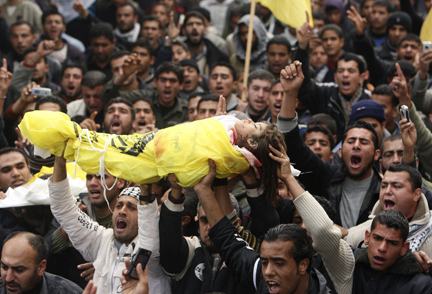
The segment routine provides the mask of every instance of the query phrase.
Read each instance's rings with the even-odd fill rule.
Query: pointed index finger
[[[309,25],[310,22],[310,19],[308,11],[304,11],[306,12],[306,21]]]
[[[7,62],[5,58],[3,58],[3,66],[2,66],[6,71],[7,69]]]
[[[403,77],[404,79],[404,75],[401,69],[399,64],[397,62],[395,65],[397,70],[398,76],[398,77],[402,79]]]
[[[98,112],[96,111],[95,111],[90,115],[90,119],[94,121],[96,116]]]

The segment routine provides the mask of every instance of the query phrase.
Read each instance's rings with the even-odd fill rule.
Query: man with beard
[[[128,100],[124,98],[119,97],[110,100],[107,105],[105,113],[105,118],[103,126],[105,134],[106,133],[121,135],[127,135],[132,134],[133,129],[132,126],[133,122],[135,119],[135,112],[132,103]]]
[[[82,293],[82,289],[74,283],[62,277],[45,272],[47,264],[48,246],[43,237],[27,232],[13,232],[6,237],[3,248],[1,259],[1,278],[0,293],[41,293],[51,294],[58,293],[78,294]]]
[[[163,28],[160,21],[157,17],[153,16],[146,16],[143,21],[142,24],[141,28],[140,37],[146,39],[152,46],[156,53],[157,52],[161,44],[159,39],[162,38],[162,37],[164,33]]]
[[[222,61],[228,61],[228,57],[225,53],[221,51],[210,41],[204,37],[206,31],[205,24],[205,20],[203,15],[197,11],[191,11],[186,14],[184,22],[184,29],[186,37],[186,41],[185,41],[189,48],[192,57],[197,63],[201,74],[209,75],[210,70],[210,66],[217,62]]]
[[[84,75],[86,71],[85,67],[79,63],[68,63],[63,66],[62,73],[62,78],[60,84],[62,90],[58,93],[54,93],[54,96],[57,96],[61,98],[67,103],[69,103],[73,101],[81,98],[81,82]]]
[[[248,76],[247,87],[243,90],[248,101],[248,105],[244,111],[254,122],[265,121],[271,116],[268,106],[268,98],[269,100],[271,86],[274,79],[272,74],[266,70],[259,69],[254,71]]]
[[[270,73],[275,77],[273,78],[279,78],[280,72],[286,65],[290,62],[292,53],[291,46],[288,40],[283,36],[275,36],[268,42],[267,47],[266,53],[268,62],[268,66],[267,68]]]
[[[111,67],[109,61],[110,56],[115,50],[115,46],[116,40],[114,36],[113,30],[111,25],[107,23],[98,23],[91,27],[90,32],[90,38],[91,50],[87,54],[87,60],[86,65],[88,70],[97,70],[101,71],[106,75],[107,79],[111,79],[112,77]]]
[[[138,20],[138,16],[135,11],[135,9],[132,4],[128,3],[123,3],[117,8],[116,17],[117,23],[117,27],[114,31],[115,35],[118,42],[123,44],[129,51],[131,48],[131,44],[137,40],[140,33],[140,26],[137,22]]]
[[[281,71],[281,84],[285,93],[277,123],[280,130],[284,133],[288,148],[287,153],[298,169],[302,171],[313,171],[307,175],[299,175],[299,179],[311,193],[325,197],[330,200],[335,207],[343,227],[349,228],[366,220],[373,206],[378,199],[381,179],[378,172],[373,167],[374,161],[378,160],[380,153],[377,134],[373,126],[360,120],[349,125],[343,136],[342,146],[338,153],[342,159],[342,164],[332,164],[324,162],[307,147],[300,136],[295,109],[298,91],[305,78],[302,71],[302,64],[296,61]]]

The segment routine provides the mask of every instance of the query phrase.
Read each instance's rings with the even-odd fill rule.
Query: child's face
[[[255,123],[250,119],[248,120],[240,120],[235,123],[235,127],[237,134],[237,140],[236,144],[240,147],[247,147],[249,146],[245,145],[247,143],[247,139],[254,135],[258,136],[262,133],[265,128],[267,124],[262,122],[256,123]]]

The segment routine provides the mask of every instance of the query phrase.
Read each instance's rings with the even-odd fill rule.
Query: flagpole
[[[243,84],[243,88],[247,88],[247,81],[249,73],[250,63],[250,59],[252,46],[253,32],[253,28],[254,20],[256,5],[256,0],[250,0],[251,1],[250,16],[250,20],[249,22],[248,33],[246,51],[246,56],[244,70]],[[242,97],[241,97],[243,101],[247,101],[243,90],[242,95]]]

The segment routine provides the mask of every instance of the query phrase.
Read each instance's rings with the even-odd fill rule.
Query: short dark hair
[[[0,149],[0,155],[1,155],[13,152],[17,152],[21,154],[24,158],[28,166],[29,162],[29,159],[27,154],[21,149],[20,149],[13,147],[5,147]]]
[[[344,133],[342,142],[344,142],[346,140],[348,131],[355,128],[361,128],[369,130],[372,134],[372,138],[374,146],[374,150],[380,149],[379,148],[379,146],[377,133],[373,126],[371,124],[361,120],[357,120],[349,125],[345,131]]]
[[[302,137],[304,142],[306,139],[306,135],[311,133],[314,132],[318,132],[322,133],[327,136],[330,144],[330,149],[333,150],[335,146],[335,143],[333,135],[329,129],[321,125],[313,125],[309,127],[308,127],[304,133],[303,132]]]
[[[64,18],[62,14],[60,14],[56,8],[50,8],[50,9],[43,12],[41,19],[42,25],[44,25],[48,16],[55,15],[59,15],[61,18],[64,25],[65,23]]]
[[[325,31],[330,30],[336,32],[336,33],[341,40],[343,38],[343,34],[342,30],[339,26],[332,24],[326,24],[322,29],[320,33],[320,38],[322,39]]]
[[[197,105],[197,109],[199,109],[199,107],[201,103],[201,102],[210,101],[218,102],[219,100],[219,96],[215,94],[205,94],[205,96],[204,94],[200,100],[199,100]]]
[[[267,50],[268,52],[270,45],[275,44],[287,46],[286,47],[289,55],[292,51],[292,48],[290,43],[287,38],[281,35],[278,35],[269,40],[269,41],[267,44],[266,52]]]
[[[108,23],[104,22],[100,22],[93,25],[90,29],[90,40],[95,39],[93,38],[103,37],[107,38],[110,42],[114,42],[115,36],[114,34],[112,25]]]
[[[30,28],[31,33],[34,34],[34,30],[32,25],[28,22],[23,20],[19,20],[17,21],[10,26],[10,33],[15,26],[26,25]]]
[[[61,76],[63,79],[64,71],[65,73],[66,69],[73,68],[77,68],[81,70],[83,76],[85,75],[86,71],[87,70],[85,65],[81,63],[77,62],[67,62],[69,63],[65,63],[62,67]]]
[[[29,244],[36,252],[36,258],[35,260],[37,265],[44,260],[46,260],[48,255],[49,247],[47,243],[42,236],[34,234],[30,232],[24,231],[15,231],[11,233],[4,239],[3,246],[10,240],[18,236],[24,235],[26,238]]]
[[[185,42],[175,39],[176,40],[174,40],[172,45],[178,45],[182,47],[185,51],[185,52],[189,52],[190,51],[189,48]]]
[[[272,90],[275,85],[280,83],[280,81],[281,83],[280,78],[273,80],[272,84],[271,85],[270,90]]]
[[[132,106],[137,102],[139,101],[143,101],[149,104],[151,109],[152,109],[153,114],[155,111],[154,112],[153,108],[152,104],[150,100],[148,100],[148,98],[141,96],[137,97],[132,97],[128,100],[131,102]]]
[[[132,8],[134,16],[137,15],[137,12],[135,7],[129,2],[124,2],[126,3],[122,3],[117,7],[116,12],[119,8],[129,6]]]
[[[185,16],[183,23],[184,27],[187,23],[188,19],[192,17],[196,17],[202,20],[202,21],[205,26],[205,18],[203,14],[195,10],[193,10],[186,13]]]
[[[115,60],[127,55],[128,55],[132,54],[128,51],[126,50],[121,50],[119,51],[113,52],[110,57],[109,59],[109,63],[111,63],[112,60]]]
[[[249,87],[253,80],[257,79],[262,80],[269,81],[271,84],[274,80],[274,76],[271,73],[264,69],[256,69],[249,74],[247,81],[247,87]]]
[[[164,29],[163,28],[161,21],[155,16],[149,15],[145,15],[141,23],[143,26],[144,22],[149,21],[156,21],[158,24],[160,30]]]
[[[357,56],[356,54],[350,53],[344,53],[338,58],[336,62],[335,68],[336,72],[338,68],[338,63],[342,60],[346,62],[353,61],[354,61],[357,63],[359,72],[361,74],[365,72],[366,70],[365,64],[362,59]]]
[[[39,110],[40,106],[41,105],[47,103],[53,103],[59,105],[60,109],[60,111],[66,114],[67,114],[67,106],[64,100],[56,96],[48,95],[49,96],[40,97],[37,101],[35,106],[35,110]]]
[[[268,230],[264,237],[263,241],[265,241],[269,243],[278,241],[285,242],[291,241],[293,244],[291,252],[291,256],[295,261],[297,265],[304,259],[309,259],[309,264],[307,270],[308,274],[312,268],[312,263],[315,251],[305,230],[298,225],[290,224],[281,224],[277,226]]]
[[[143,38],[139,38],[138,40],[134,42],[131,46],[131,51],[136,47],[141,47],[147,49],[148,52],[151,57],[155,56],[155,51],[153,47],[149,42],[149,41]]]
[[[105,85],[106,81],[106,76],[103,72],[95,70],[91,70],[93,71],[88,71],[83,77],[81,83],[82,86],[85,86],[91,89],[93,89],[99,86],[104,85]]]
[[[393,107],[395,107],[399,104],[399,100],[398,99],[394,94],[389,84],[383,84],[378,86],[372,91],[372,94],[381,95],[387,95],[391,97],[391,103]]]
[[[408,237],[409,229],[409,223],[406,217],[400,212],[396,210],[390,209],[389,210],[385,210],[379,213],[373,220],[371,226],[371,233],[375,229],[378,223],[384,225],[388,228],[392,228],[396,230],[400,230],[400,236],[404,243]]]
[[[195,92],[189,95],[188,100],[190,100],[199,96],[202,97],[205,95],[212,94],[211,92],[206,91],[204,92]]]
[[[213,71],[215,67],[219,66],[223,67],[227,67],[230,71],[232,76],[233,76],[233,80],[236,81],[237,77],[237,73],[235,68],[229,63],[224,61],[221,61],[214,63],[211,67],[209,72],[211,76],[211,72]]]
[[[389,136],[384,138],[383,139],[380,149],[381,153],[381,157],[383,155],[384,151],[383,147],[385,142],[389,141],[391,142],[397,140],[402,140],[402,136],[399,134],[393,134]]]
[[[397,45],[397,49],[399,49],[403,42],[406,41],[413,41],[417,42],[419,46],[422,44],[421,39],[416,35],[412,33],[408,33],[400,39]]]
[[[329,22],[327,17],[325,13],[321,10],[316,10],[312,12],[312,17],[313,19],[324,20],[325,24],[329,24],[327,23]]]
[[[337,134],[337,127],[336,122],[334,119],[334,118],[327,114],[321,113],[317,114],[316,114],[311,117],[308,123],[308,127],[310,127],[314,125],[327,125],[327,127],[330,131],[333,134]]]
[[[375,5],[381,6],[385,6],[387,10],[388,13],[392,13],[394,11],[395,7],[394,3],[391,2],[387,0],[375,0],[372,6],[377,6]]]
[[[388,167],[387,171],[392,172],[406,172],[410,175],[408,180],[410,183],[413,191],[419,188],[421,189],[422,185],[422,177],[419,171],[415,168],[405,164],[393,164]]]
[[[183,70],[183,69],[178,63],[172,62],[164,62],[157,68],[154,75],[155,75],[155,79],[157,80],[162,73],[165,73],[172,72],[176,75],[178,79],[180,84],[182,84],[184,79]]]
[[[121,103],[125,104],[130,107],[130,109],[132,117],[132,122],[135,118],[135,112],[134,108],[132,104],[128,99],[121,97],[115,97],[117,98],[110,99],[105,108],[105,113],[109,106],[110,106],[115,103]]]

